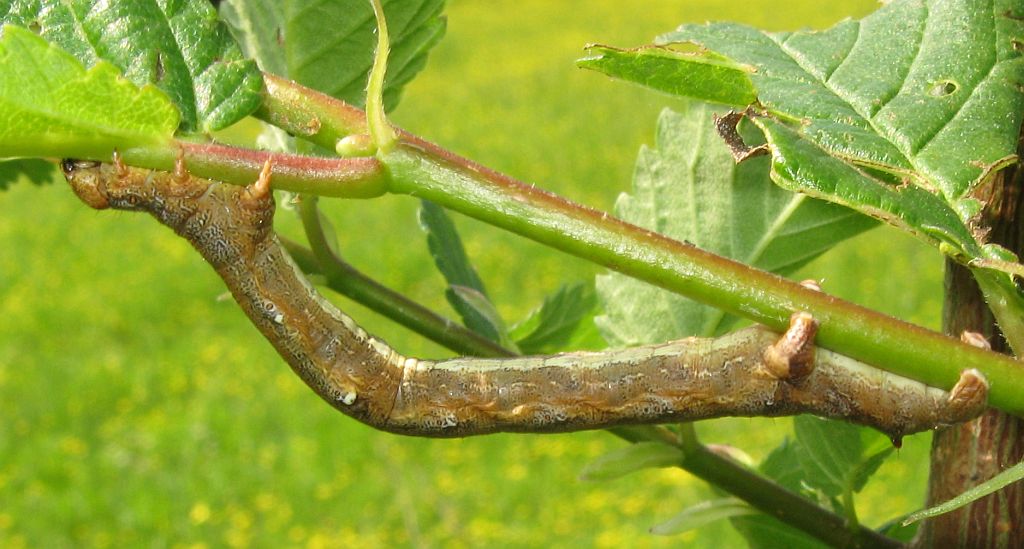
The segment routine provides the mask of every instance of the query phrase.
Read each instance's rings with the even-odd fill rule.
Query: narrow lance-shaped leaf
[[[677,447],[655,442],[639,442],[613,451],[601,456],[586,466],[580,475],[581,480],[593,481],[614,479],[647,468],[656,468],[676,466],[683,461],[683,451]]]
[[[685,510],[670,519],[651,528],[651,533],[657,535],[676,535],[699,528],[711,523],[730,518],[758,514],[759,512],[737,498],[724,498],[704,501]]]
[[[3,27],[0,39],[0,157],[23,156],[76,156],[84,158],[109,158],[114,149],[164,143],[172,137],[178,122],[177,109],[162,92],[151,86],[138,87],[121,77],[114,66],[102,61],[87,71],[74,57],[28,30],[8,25]]]
[[[974,487],[954,498],[937,506],[914,513],[902,521],[902,525],[907,525],[923,519],[933,517],[953,511],[995,492],[1013,483],[1024,480],[1024,461],[1007,469],[985,482]]]
[[[496,342],[509,341],[504,325],[490,301],[483,283],[476,271],[470,263],[454,224],[443,208],[425,199],[421,204],[419,215],[420,224],[427,235],[428,247],[438,269],[445,278],[449,286],[445,293],[450,304],[461,315],[466,326],[476,332]]]
[[[656,148],[643,148],[638,157],[633,194],[620,196],[614,211],[623,219],[677,239],[688,241],[701,248],[779,273],[789,273],[841,241],[875,225],[873,221],[850,210],[778,189],[768,178],[767,158],[752,158],[738,165],[714,128],[712,108],[694,103],[682,114],[666,110],[659,119]],[[606,313],[596,320],[609,344],[632,345],[719,332],[728,324],[720,311],[618,274],[599,275],[596,285]]]
[[[89,68],[102,59],[119,68],[127,78],[138,85],[152,83],[168,94],[180,110],[182,130],[209,132],[229,126],[255,110],[259,103],[262,80],[255,63],[244,58],[210,3],[204,0],[183,0],[171,2],[113,2],[100,6],[93,0],[10,0],[0,3],[0,20],[36,29],[41,36],[70,52]]]

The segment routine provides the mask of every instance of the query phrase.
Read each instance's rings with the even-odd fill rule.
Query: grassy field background
[[[370,547],[591,546],[596,547],[727,546],[740,541],[725,524],[675,538],[653,538],[646,529],[711,494],[706,485],[678,470],[647,471],[615,482],[583,483],[576,479],[584,464],[624,443],[601,432],[551,436],[505,435],[442,441],[403,438],[372,431],[334,412],[302,385],[228,299],[211,269],[183,242],[145,216],[89,211],[61,184],[37,188],[21,183],[0,196],[0,547]],[[823,28],[846,16],[862,16],[876,7],[871,1],[732,2],[713,0],[622,2],[451,0],[448,36],[432,55],[426,71],[409,88],[394,118],[402,126],[476,160],[592,206],[609,210],[618,194],[628,190],[637,147],[652,142],[656,114],[673,100],[573,68],[585,42],[637,45],[684,22],[727,18],[771,29]],[[797,275],[824,279],[825,290],[933,328],[939,324],[942,267],[938,255],[889,229],[878,229],[841,246]],[[415,219],[416,202],[401,196],[328,204],[347,258],[380,280],[447,314],[441,278],[433,271]],[[475,222],[457,217],[471,255],[506,319],[518,320],[563,281],[591,278],[599,269]],[[858,498],[860,515],[870,525],[921,505],[929,436],[913,436]],[[737,419],[701,423],[705,441],[734,444],[758,459],[790,432],[789,420]],[[330,296],[368,328],[407,354],[446,357],[446,351],[337,296]],[[277,221],[282,232],[297,234],[293,217],[283,212]]]

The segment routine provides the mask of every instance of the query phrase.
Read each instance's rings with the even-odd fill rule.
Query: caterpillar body
[[[677,422],[725,416],[775,416],[809,413],[852,421],[879,429],[897,441],[902,435],[969,419],[984,411],[988,384],[977,370],[965,370],[954,390],[947,392],[875,369],[841,355],[813,347],[814,320],[808,315],[794,315],[791,329],[781,336],[761,326],[750,327],[716,338],[691,338],[654,345],[601,352],[495,359],[465,358],[435,361],[406,357],[367,333],[314,289],[280,244],[272,228],[274,210],[268,163],[258,181],[245,188],[190,176],[182,166],[172,173],[129,168],[121,164],[65,160],[61,166],[75,193],[91,207],[146,211],[189,241],[217,271],[244,312],[295,371],[324,400],[347,415],[375,428],[406,435],[451,437],[500,432],[561,432],[631,424]]]

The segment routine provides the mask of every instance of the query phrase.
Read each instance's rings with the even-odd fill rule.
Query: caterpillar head
[[[66,179],[78,197],[88,205],[96,209],[105,209],[111,206],[107,196],[106,182],[108,178],[102,174],[103,166],[100,162],[71,159],[64,159],[61,163],[61,167]]]

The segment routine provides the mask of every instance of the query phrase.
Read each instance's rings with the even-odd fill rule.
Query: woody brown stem
[[[996,410],[990,410],[975,420],[936,431],[933,441],[927,506],[933,506],[948,500],[985,481],[1024,459],[1024,421]],[[917,540],[919,547],[1024,547],[1024,484],[1015,483],[970,505],[926,521]],[[943,323],[946,333],[957,334],[967,330],[983,334],[995,350],[1009,354],[1008,345],[999,330],[977,284],[969,271],[950,261],[946,261],[946,294]],[[1024,197],[1022,190],[1022,169],[1010,169],[997,176],[990,186],[980,190],[987,205],[983,220],[991,229],[991,241],[1002,245],[1018,254],[1024,251],[1024,225],[1020,218]]]

